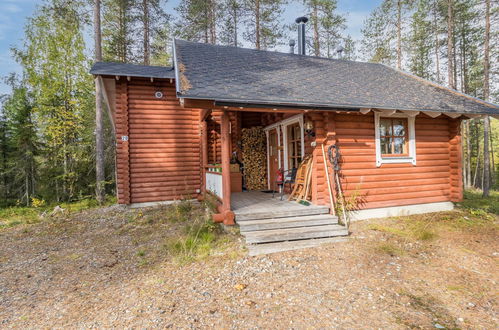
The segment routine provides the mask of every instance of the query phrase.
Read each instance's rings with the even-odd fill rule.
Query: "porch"
[[[201,130],[203,173],[203,192],[209,192],[217,196],[221,203],[217,219],[227,224],[233,224],[237,217],[241,218],[241,213],[253,213],[259,210],[271,209],[275,210],[286,209],[289,215],[297,215],[304,206],[297,203],[289,204],[276,198],[272,200],[272,194],[259,193],[263,190],[279,189],[276,183],[278,170],[288,173],[297,168],[302,160],[308,155],[314,158],[321,155],[315,151],[316,134],[307,134],[306,126],[314,126],[312,119],[316,116],[318,122],[324,118],[315,114],[308,115],[301,111],[276,111],[276,109],[260,109],[258,111],[233,110],[203,110],[201,114]],[[315,205],[329,205],[324,198],[319,198],[318,190],[323,191],[323,175],[314,175],[320,173],[319,165],[322,158],[315,160],[313,170],[311,161],[308,165],[310,169],[309,180],[299,198]],[[244,134],[252,136],[255,129],[261,141],[266,141],[262,147],[256,148],[245,146]],[[259,161],[255,164],[247,159],[248,154],[258,154]],[[247,178],[256,172],[258,177],[256,181]],[[320,124],[317,124],[317,132],[321,132]],[[287,184],[287,192],[291,191],[291,186]]]

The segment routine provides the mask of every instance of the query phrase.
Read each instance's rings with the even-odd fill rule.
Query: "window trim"
[[[301,151],[301,158],[303,159],[305,155],[304,132],[304,118],[303,114],[300,114],[290,117],[279,122],[279,124],[281,127],[283,135],[284,157],[284,161],[283,166],[285,171],[289,170],[288,165],[288,140],[287,127],[292,124],[299,123],[300,128],[301,148],[300,153]]]
[[[379,167],[383,164],[398,163],[412,163],[412,165],[416,165],[416,154],[415,131],[415,115],[411,116],[407,114],[400,113],[396,113],[389,115],[377,112],[374,113],[375,119],[375,136],[376,158],[376,166]],[[389,118],[406,118],[408,123],[408,155],[400,156],[384,156],[381,154],[380,131],[379,133],[380,123],[380,117]]]

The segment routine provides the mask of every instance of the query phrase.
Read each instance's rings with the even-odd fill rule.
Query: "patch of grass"
[[[427,241],[432,240],[437,237],[436,233],[428,228],[429,227],[428,223],[427,223],[409,218],[407,221],[400,223],[401,222],[394,224],[399,227],[397,227],[378,224],[370,224],[369,229],[386,233],[406,239],[413,240]]]
[[[462,208],[469,210],[479,216],[488,213],[499,215],[499,191],[490,191],[490,195],[487,199],[482,197],[482,192],[478,190],[467,190],[464,194],[464,198],[463,202],[458,204]]]
[[[377,244],[376,249],[377,251],[383,254],[387,254],[393,257],[396,256],[401,256],[405,254],[405,251],[394,244],[392,243],[382,243],[378,245]]]
[[[64,214],[69,214],[83,211],[88,209],[95,208],[100,206],[95,199],[83,199],[79,201],[64,203],[45,205],[45,203],[37,202],[38,207],[27,207],[17,206],[4,208],[0,208],[0,229],[8,228],[20,225],[25,225],[38,223],[44,220],[56,206],[60,206],[64,210]],[[108,195],[105,205],[110,205],[116,203],[116,198]]]
[[[8,208],[0,209],[0,229],[12,227],[22,224],[30,224],[37,223],[41,221],[40,215],[41,213],[39,209],[28,207],[10,207]]]
[[[412,318],[404,317],[405,318],[398,317],[398,321],[407,326],[413,328],[433,328],[437,324],[439,324],[447,329],[458,329],[455,319],[448,310],[444,308],[442,303],[432,296],[426,293],[421,295],[417,295],[406,291],[401,291],[400,295],[408,298],[411,307],[419,313],[426,315],[429,324],[414,324]]]
[[[164,247],[167,251],[175,260],[181,264],[192,262],[214,254],[218,250],[222,249],[231,241],[222,231],[219,226],[212,222],[210,215],[203,215],[193,219],[184,227],[184,232],[177,237],[166,241]]]

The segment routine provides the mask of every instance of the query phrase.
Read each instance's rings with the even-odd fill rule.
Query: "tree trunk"
[[[439,34],[438,24],[437,7],[436,9],[437,4],[438,3],[434,2],[433,13],[433,19],[435,38],[435,53],[436,73],[436,78],[437,84],[441,82],[440,64],[440,60],[439,51],[440,47]]]
[[[209,14],[210,34],[210,41],[212,44],[216,44],[216,11],[215,4],[213,0],[209,0]]]
[[[238,47],[238,11],[237,4],[235,3],[232,5],[235,7],[233,7],[234,29],[234,46],[237,47]]]
[[[260,40],[260,0],[256,0],[255,3],[255,47],[258,51],[259,50],[261,49]]]
[[[96,127],[95,131],[96,137],[96,197],[98,202],[102,204],[105,199],[105,191],[104,187],[105,177],[105,172],[104,141],[103,130],[102,87],[98,76],[95,80],[96,92]],[[94,28],[95,50],[95,62],[102,61],[101,34],[100,9],[100,0],[95,0],[94,7]]]
[[[142,16],[143,26],[143,45],[144,57],[143,64],[145,65],[149,65],[150,63],[150,32],[149,11],[149,7],[148,0],[143,0],[142,2],[143,18]]]
[[[490,165],[491,171],[491,178],[490,183],[491,181],[491,186],[494,186],[496,181],[496,174],[495,163],[494,150],[493,145],[494,147],[493,140],[494,142],[493,132],[490,126],[490,119],[489,122],[489,130],[490,140],[491,160],[491,167]]]
[[[470,133],[470,125],[469,120],[466,120],[466,174],[467,178],[466,185],[467,188],[470,188],[471,184],[471,147],[470,142],[471,144]]]
[[[317,2],[313,2],[313,20],[312,18],[314,37],[314,48],[315,56],[320,56],[320,40],[319,36],[318,11],[318,6]]]
[[[448,13],[447,24],[447,46],[448,68],[448,84],[450,88],[455,89],[456,87],[454,77],[454,48],[454,29],[453,6],[453,0],[447,0],[447,9]]]
[[[398,0],[397,3],[397,69],[401,70],[402,66],[402,43],[401,38],[402,38],[401,34],[402,26],[402,0]]]
[[[490,61],[489,57],[490,47],[489,43],[490,41],[490,0],[485,0],[485,25],[484,48],[484,82],[483,86],[484,92],[484,98],[487,102],[489,100],[490,92],[489,81]],[[484,182],[483,189],[483,197],[489,197],[490,179],[490,161],[489,140],[489,136],[490,120],[488,115],[484,119],[484,158],[483,181]]]

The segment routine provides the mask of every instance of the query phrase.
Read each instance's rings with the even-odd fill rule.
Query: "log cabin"
[[[253,243],[333,237],[346,234],[333,215],[340,201],[347,201],[350,219],[362,219],[451,210],[454,203],[463,200],[461,120],[487,115],[499,117],[498,106],[381,64],[307,56],[302,45],[299,53],[283,53],[174,40],[172,67],[148,66],[101,62],[94,65],[90,72],[102,83],[116,138],[116,166],[118,203],[127,205],[142,206],[188,198],[202,198],[206,192],[216,196],[220,205],[214,219],[227,225],[239,224],[247,233],[247,242]],[[305,158],[310,159],[310,177],[309,206],[284,200],[270,191],[289,188],[276,185],[276,174],[289,173]],[[243,150],[242,138],[245,130],[260,129],[266,141],[263,157],[265,161],[259,165],[263,185],[257,192],[247,189],[242,168],[256,165],[244,164],[242,155],[257,150]],[[341,155],[336,172],[328,158],[327,151],[334,145]],[[271,236],[280,230],[280,239]]]

